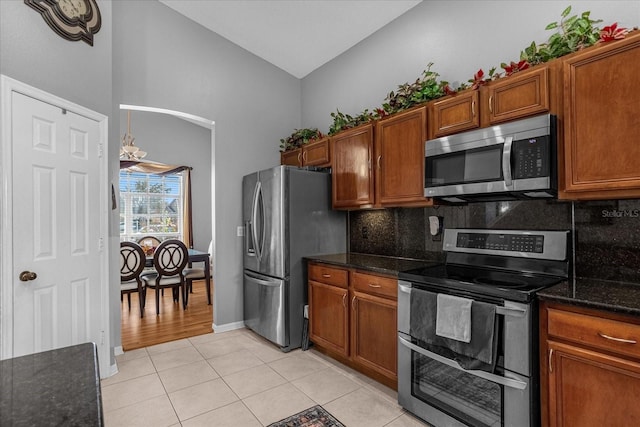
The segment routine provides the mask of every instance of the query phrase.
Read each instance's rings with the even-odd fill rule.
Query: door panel
[[[259,172],[260,192],[257,205],[259,222],[256,226],[259,243],[260,251],[258,272],[273,277],[284,278],[287,273],[285,266],[285,255],[286,247],[285,240],[286,214],[285,210],[286,186],[286,173],[284,168],[278,167]]]
[[[286,303],[285,294],[288,285],[288,281],[245,272],[244,277],[244,322],[247,327],[253,330],[260,335],[281,346],[287,346],[289,341],[286,328],[287,323],[285,318],[286,314]]]
[[[99,155],[100,131],[98,122],[51,105],[17,93],[12,93],[12,109],[13,199],[12,208],[14,237],[13,256],[13,282],[14,312],[13,355],[17,356],[90,341],[101,343],[101,328],[100,319],[102,310],[101,281],[100,227],[95,226],[101,219],[100,205]],[[35,280],[21,281],[17,278],[23,270],[37,273]]]

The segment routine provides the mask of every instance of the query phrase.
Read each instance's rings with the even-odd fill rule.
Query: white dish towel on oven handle
[[[471,342],[471,313],[472,301],[473,300],[444,294],[437,294],[436,332],[436,335],[447,338],[467,343]]]

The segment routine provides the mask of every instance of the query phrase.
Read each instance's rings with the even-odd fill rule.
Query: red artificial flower
[[[484,73],[482,69],[480,69],[474,74],[472,82],[471,80],[472,85],[472,89],[477,89],[482,85],[485,83],[484,78]]]
[[[507,76],[511,75],[516,72],[524,70],[530,67],[530,65],[527,60],[522,60],[517,63],[512,62],[511,60],[510,65],[503,65],[503,69],[505,70],[505,75]]]
[[[376,108],[375,110],[379,117],[382,118],[386,117],[387,116],[387,112],[384,109],[380,108]]]
[[[453,95],[457,93],[457,91],[453,89],[447,84],[446,84],[443,89],[444,93],[447,95]]]
[[[603,27],[600,32],[600,37],[599,42],[605,42],[624,39],[629,30],[623,27],[619,28],[617,27],[617,23],[613,23],[612,25]]]

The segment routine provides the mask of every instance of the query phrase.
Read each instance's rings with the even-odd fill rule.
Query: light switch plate
[[[244,226],[237,226],[237,237],[243,237],[244,235]]]

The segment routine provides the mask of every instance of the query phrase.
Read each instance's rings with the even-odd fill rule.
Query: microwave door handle
[[[506,187],[511,188],[512,184],[511,155],[513,139],[514,138],[510,136],[505,138],[503,150],[502,164],[504,180]]]
[[[514,379],[505,377],[479,370],[467,370],[461,367],[457,362],[422,348],[414,344],[399,336],[398,338],[400,343],[406,347],[422,355],[437,361],[450,367],[487,380],[505,386],[521,390],[526,389],[528,383]]]

